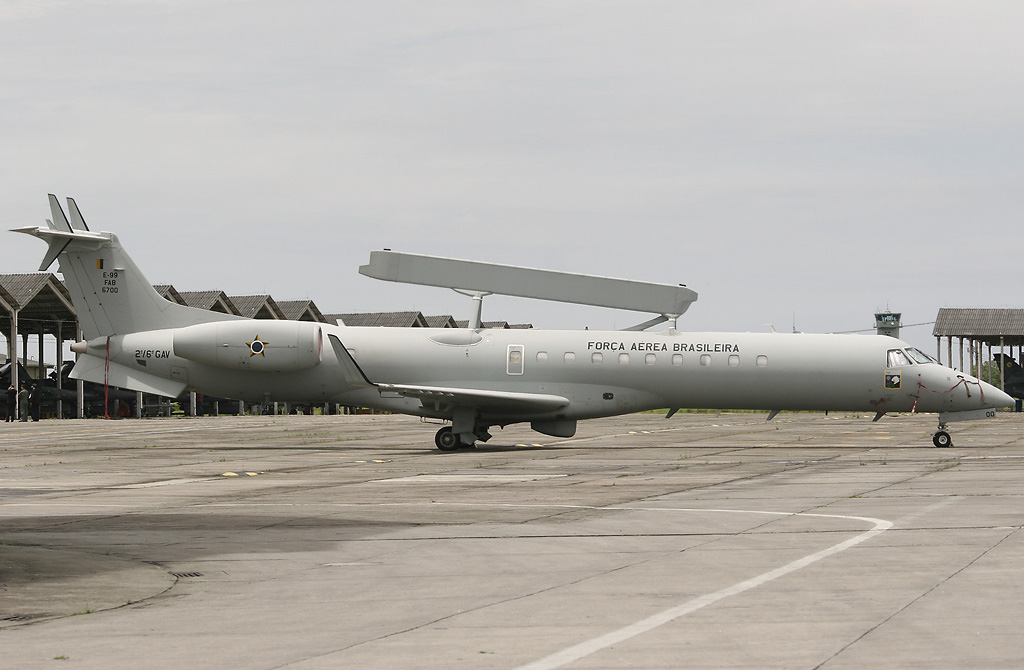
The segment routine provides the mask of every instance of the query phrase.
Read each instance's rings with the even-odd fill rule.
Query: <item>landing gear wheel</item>
[[[947,431],[939,430],[933,435],[933,443],[935,447],[944,448],[951,447],[952,445],[951,437]]]
[[[451,426],[444,426],[435,434],[435,443],[438,449],[445,452],[454,451],[460,448],[461,442],[458,435],[454,433]]]

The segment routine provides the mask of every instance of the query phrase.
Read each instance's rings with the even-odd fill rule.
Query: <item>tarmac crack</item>
[[[858,636],[839,649],[826,660],[816,666],[811,670],[819,670],[874,632],[894,619],[931,594],[939,588],[961,574],[1022,529],[1018,528],[1012,529],[991,546],[955,571],[936,583],[930,588],[909,601],[873,626],[864,631]]]

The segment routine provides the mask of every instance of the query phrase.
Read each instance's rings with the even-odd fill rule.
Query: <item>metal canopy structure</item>
[[[456,259],[383,250],[371,252],[369,264],[359,267],[360,274],[381,280],[446,288],[471,296],[475,302],[474,314],[468,326],[479,329],[482,297],[495,294],[652,313],[661,316],[627,330],[642,330],[668,320],[675,321],[697,298],[697,293],[681,284],[663,284]]]
[[[154,285],[154,288],[157,292],[162,297],[173,303],[181,305],[188,306],[188,303],[172,285]]]
[[[457,328],[458,326],[452,315],[435,315],[433,316],[423,316],[429,328]]]
[[[995,346],[1001,343],[1008,346],[1024,346],[1024,309],[941,308],[938,313],[933,331],[935,337],[948,337],[969,338]]]
[[[8,361],[17,361],[17,344],[19,333],[22,338],[22,365],[27,366],[27,346],[29,333],[38,335],[38,360],[40,368],[39,376],[43,377],[43,335],[52,335],[57,339],[58,371],[62,363],[63,339],[77,339],[77,319],[69,293],[62,283],[51,273],[40,272],[23,274],[0,274],[0,329],[8,338]],[[18,365],[11,365],[11,384],[18,388],[21,382],[18,378]],[[60,374],[58,374],[58,389],[60,386]]]
[[[211,311],[235,315],[239,315],[239,312],[228,296],[222,291],[213,290],[211,291],[183,291],[178,293],[185,301],[187,306],[194,307]]]
[[[242,295],[238,296],[229,296],[230,301],[234,304],[241,316],[248,318],[282,320],[286,318],[277,304],[270,295]]]
[[[376,327],[429,327],[421,312],[409,311],[401,312],[352,313],[340,314],[329,314],[324,316],[330,321],[345,326]]]
[[[946,364],[954,367],[954,338],[958,339],[959,369],[977,373],[985,369],[984,349],[987,348],[988,371],[994,369],[992,348],[997,346],[1001,354],[1008,347],[1012,357],[1013,347],[1017,347],[1017,358],[1019,362],[1024,352],[1024,309],[1000,308],[941,308],[938,312],[932,334],[936,337],[938,358],[942,360],[942,339],[947,338]],[[966,348],[968,368],[965,368],[965,344]],[[1000,382],[1005,386],[1004,380],[1000,377]],[[992,381],[991,372],[988,381]]]
[[[327,321],[325,317],[312,300],[297,300],[295,301],[278,301],[277,304],[286,319],[293,320],[326,323]]]
[[[19,323],[27,327],[30,323],[33,334],[41,330],[47,334],[71,339],[76,337],[76,317],[69,293],[62,283],[52,273],[39,273],[13,274],[0,274],[0,287],[13,303],[13,307],[17,310]],[[4,308],[5,314],[0,314],[0,325],[4,332],[10,332],[11,308]]]

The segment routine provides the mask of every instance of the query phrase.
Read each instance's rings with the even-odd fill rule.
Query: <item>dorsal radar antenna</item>
[[[483,297],[493,294],[652,313],[659,316],[624,330],[643,330],[670,320],[672,330],[676,328],[678,319],[697,298],[697,293],[682,284],[665,284],[556,271],[383,250],[371,252],[369,263],[360,267],[360,274],[387,281],[453,289],[474,299],[473,317],[470,321],[470,327],[480,328]]]

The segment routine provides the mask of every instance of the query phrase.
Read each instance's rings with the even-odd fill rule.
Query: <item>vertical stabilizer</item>
[[[72,229],[55,195],[49,194],[49,202],[51,210],[53,228],[70,233]]]
[[[50,201],[53,222],[50,226],[21,228],[15,230],[46,240],[51,245],[43,261],[46,267],[56,258],[73,302],[80,326],[86,339],[168,328],[174,328],[203,323],[242,318],[174,304],[159,295],[121,246],[117,236],[111,233],[89,231],[74,201],[68,200],[71,217],[70,225],[56,198],[51,194]]]
[[[71,224],[74,229],[79,230],[90,231],[82,216],[73,198],[67,197],[68,208],[71,218]]]

